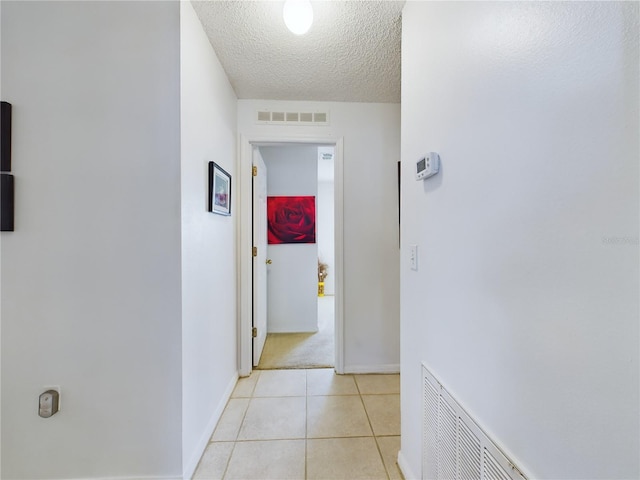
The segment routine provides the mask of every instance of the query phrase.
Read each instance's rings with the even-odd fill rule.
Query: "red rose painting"
[[[267,198],[268,244],[306,243],[315,243],[316,230],[315,213],[315,196],[297,196],[293,197],[277,196]]]

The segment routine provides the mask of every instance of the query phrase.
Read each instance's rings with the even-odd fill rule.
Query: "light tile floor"
[[[221,480],[277,480],[281,479],[304,480],[402,480],[396,461],[400,445],[400,414],[399,375],[336,375],[333,369],[310,369],[306,370],[255,370],[250,377],[240,379],[225,409],[196,471],[194,479]]]

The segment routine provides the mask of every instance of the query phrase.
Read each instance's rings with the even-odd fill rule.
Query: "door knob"
[[[267,259],[266,262],[266,264],[270,265],[272,264],[272,260],[271,259]]]

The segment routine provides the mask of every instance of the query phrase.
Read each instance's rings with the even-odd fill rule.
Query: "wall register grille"
[[[329,112],[305,111],[298,112],[284,111],[257,110],[256,120],[258,124],[270,124],[318,126],[325,126],[329,125]]]
[[[474,420],[469,416],[423,363],[422,369],[423,391],[422,480],[527,480],[526,476],[506,456],[480,428]]]

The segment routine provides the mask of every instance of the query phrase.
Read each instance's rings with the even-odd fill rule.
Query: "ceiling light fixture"
[[[283,9],[283,17],[286,25],[290,31],[297,35],[304,35],[309,29],[313,21],[313,10],[309,0],[286,0]]]

